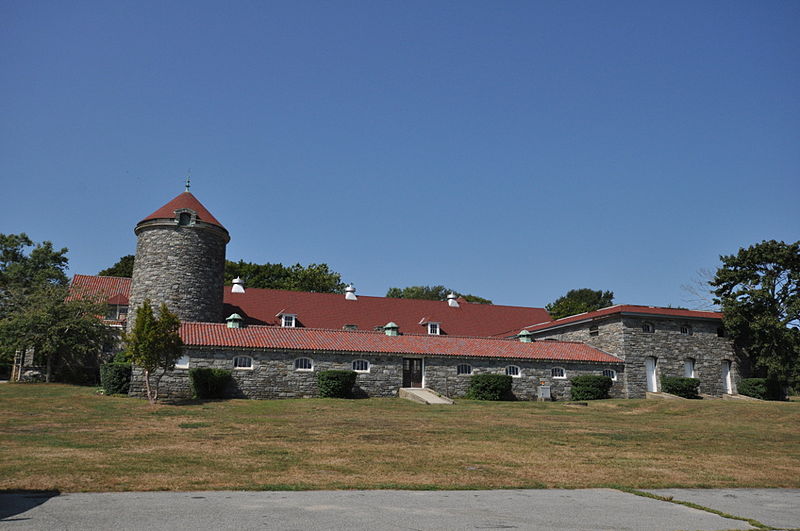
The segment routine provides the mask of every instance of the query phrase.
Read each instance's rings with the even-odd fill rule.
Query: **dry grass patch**
[[[755,403],[727,401],[600,401],[578,408],[559,403],[489,403],[458,401],[455,406],[425,406],[398,399],[343,400],[213,401],[151,407],[144,401],[119,397],[95,396],[93,389],[58,385],[4,385],[0,389],[4,415],[0,423],[0,489],[55,489],[65,491],[338,488],[484,488],[621,486],[635,488],[682,487],[800,487],[800,403]]]

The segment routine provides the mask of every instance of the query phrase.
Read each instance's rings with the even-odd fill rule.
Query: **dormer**
[[[281,313],[279,316],[281,320],[281,327],[286,327],[288,328],[297,326],[297,314]]]
[[[175,218],[179,226],[192,226],[196,224],[197,218],[197,212],[189,208],[181,208],[174,211],[175,213]]]
[[[441,330],[440,323],[436,322],[428,322],[427,325],[427,333],[430,335],[439,335],[441,334]]]

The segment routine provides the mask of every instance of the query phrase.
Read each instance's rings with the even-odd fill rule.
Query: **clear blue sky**
[[[182,191],[187,169],[191,169],[192,191],[232,233],[227,258],[258,262],[326,262],[364,295],[383,295],[390,286],[441,284],[504,304],[542,306],[573,288],[613,289],[620,304],[684,305],[688,295],[681,289],[702,268],[715,269],[719,257],[765,239],[800,240],[800,2],[454,1],[197,2],[0,0],[0,233],[22,233],[69,248],[70,273],[94,274],[135,250],[134,224]]]

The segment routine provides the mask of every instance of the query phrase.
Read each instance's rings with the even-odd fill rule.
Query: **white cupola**
[[[456,294],[451,292],[447,296],[447,300],[448,306],[457,308],[460,307]]]
[[[237,276],[232,282],[232,288],[231,293],[245,293],[244,284],[244,280]]]
[[[356,293],[355,295],[356,289],[351,284],[346,287],[344,291],[345,291],[345,299],[348,300],[357,300],[357,298]]]

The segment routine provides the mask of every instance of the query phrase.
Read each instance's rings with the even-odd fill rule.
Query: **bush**
[[[513,398],[512,391],[512,377],[508,375],[492,374],[478,374],[471,377],[469,386],[466,397],[475,400],[494,400],[492,401],[507,400]]]
[[[699,399],[698,388],[700,380],[695,378],[679,377],[673,377],[663,376],[661,379],[661,391],[681,397],[689,399]]]
[[[737,386],[739,394],[748,396],[764,400],[785,400],[785,395],[782,387],[777,380],[765,378],[746,378],[740,380]]]
[[[600,375],[581,375],[571,379],[572,386],[571,391],[571,396],[572,400],[592,400],[605,399],[609,398],[609,392],[613,384],[612,378]]]
[[[127,394],[129,390],[131,375],[131,363],[124,363],[113,362],[100,365],[100,376],[101,384],[106,395],[121,394]]]
[[[213,398],[223,398],[227,387],[232,378],[230,370],[206,368],[194,368],[189,370],[189,374],[190,384],[194,398],[206,399]]]
[[[348,370],[325,370],[317,372],[317,380],[320,396],[324,398],[348,398],[352,397],[352,392],[357,376],[356,372]]]

